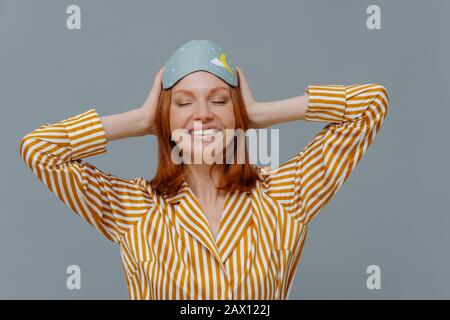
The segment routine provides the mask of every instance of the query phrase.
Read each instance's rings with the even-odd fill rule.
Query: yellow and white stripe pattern
[[[176,195],[168,197],[155,193],[145,178],[124,179],[105,172],[82,159],[106,152],[106,136],[96,108],[53,124],[45,124],[25,136],[20,142],[20,154],[33,173],[62,201],[110,240],[119,244],[130,299],[287,299],[300,258],[307,231],[308,222],[326,205],[346,180],[372,142],[386,116],[388,107],[388,94],[385,88],[378,84],[346,85],[309,85],[305,91],[310,95],[304,120],[329,123],[299,153],[276,169],[260,172],[264,180],[249,192],[233,192],[227,197],[217,238],[213,237],[208,221],[186,181]]]

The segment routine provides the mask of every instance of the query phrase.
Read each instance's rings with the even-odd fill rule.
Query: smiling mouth
[[[211,141],[213,136],[214,136],[220,132],[221,132],[221,130],[217,128],[209,128],[211,129],[197,130],[190,130],[189,133],[194,140],[207,141]]]

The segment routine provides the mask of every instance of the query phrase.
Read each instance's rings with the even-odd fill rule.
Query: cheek
[[[234,112],[232,107],[229,109],[227,109],[220,112],[220,119],[224,126],[231,129],[235,128],[236,124]]]
[[[170,130],[172,131],[179,128],[183,128],[186,124],[186,122],[189,117],[189,115],[184,113],[182,109],[171,108],[170,113]]]

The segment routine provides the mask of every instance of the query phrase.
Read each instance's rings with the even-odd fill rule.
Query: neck
[[[211,176],[209,175],[211,165],[203,164],[190,164],[186,166],[186,179],[191,189],[197,197],[204,199],[216,199],[221,196],[227,193],[225,191],[217,190],[216,188],[219,184],[220,177],[217,171],[212,171]]]

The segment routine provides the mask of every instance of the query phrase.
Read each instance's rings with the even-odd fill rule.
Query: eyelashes
[[[218,105],[224,105],[228,102],[226,101],[212,101],[213,104]],[[180,107],[185,107],[191,105],[191,103],[177,103],[177,106]]]

